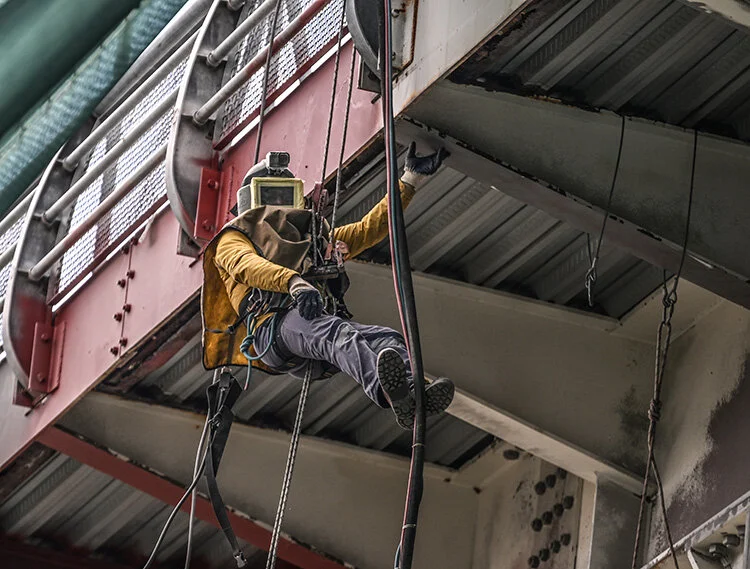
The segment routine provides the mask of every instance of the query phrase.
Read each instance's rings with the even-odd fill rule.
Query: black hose
[[[380,20],[380,43],[381,83],[388,200],[389,204],[389,232],[396,293],[405,338],[408,345],[413,376],[416,411],[409,479],[402,532],[399,545],[400,553],[398,565],[399,569],[411,569],[417,530],[418,513],[423,491],[423,475],[426,426],[424,407],[424,375],[415,301],[400,191],[398,185],[398,171],[393,110],[392,75],[391,0],[384,0]]]

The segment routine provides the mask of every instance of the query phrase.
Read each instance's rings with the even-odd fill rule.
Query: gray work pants
[[[379,382],[377,372],[377,355],[383,348],[392,348],[398,351],[408,366],[408,355],[402,335],[387,327],[360,324],[356,322],[325,314],[309,321],[302,318],[297,309],[293,308],[284,314],[277,315],[276,338],[268,353],[262,359],[263,363],[274,369],[286,371],[299,378],[303,378],[309,361],[313,367],[313,379],[318,378],[326,372],[335,373],[340,370],[354,378],[362,387],[367,396],[379,406],[385,408],[389,406]],[[257,331],[254,346],[256,353],[262,353],[271,339],[269,320]],[[295,364],[291,371],[286,365],[290,362]]]

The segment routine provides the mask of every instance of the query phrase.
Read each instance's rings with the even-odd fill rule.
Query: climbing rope
[[[661,412],[661,393],[672,331],[672,319],[678,299],[677,290],[686,258],[693,201],[698,134],[696,129],[693,140],[693,152],[685,231],[682,246],[682,251],[678,270],[674,277],[671,288],[667,285],[668,280],[666,270],[663,274],[662,287],[662,318],[657,331],[653,396],[648,410],[649,426],[647,438],[648,452],[641,496],[632,563],[632,569],[636,569],[637,560],[641,537],[642,521],[651,469],[653,469],[668,541],[670,553],[676,569],[679,569],[674,543],[669,523],[661,478],[655,457],[656,428]]]
[[[253,164],[257,164],[259,160],[267,100],[267,94],[268,82],[270,71],[271,61],[273,54],[273,46],[275,39],[278,17],[280,12],[281,0],[277,0],[271,25],[269,43],[265,62],[264,71],[261,89],[261,98],[259,112],[259,120],[256,135],[256,143]]]
[[[380,52],[382,105],[384,129],[390,246],[397,303],[412,367],[415,405],[416,409],[408,486],[403,525],[396,557],[398,569],[411,569],[417,530],[417,522],[423,490],[423,479],[426,427],[424,403],[424,374],[413,286],[400,191],[397,182],[398,172],[393,107],[392,76],[391,0],[384,0],[379,22],[381,31]]]
[[[623,147],[625,124],[625,116],[621,115],[621,126],[617,156],[612,179],[611,185],[597,244],[595,252],[592,257],[590,236],[587,232],[587,247],[590,264],[590,267],[585,276],[585,286],[587,293],[588,303],[590,307],[594,307],[593,296],[593,291],[597,276],[597,265],[604,236],[607,223],[610,216],[610,211],[620,165]]]
[[[343,132],[336,174],[336,181],[330,228],[330,232],[329,241],[333,241],[333,237],[336,226],[336,218],[339,202],[342,179],[342,168],[348,129],[354,78],[355,65],[356,59],[356,54],[353,49],[351,58],[347,98],[343,127]]]
[[[297,412],[291,438],[279,500],[274,521],[266,566],[266,569],[273,569],[276,563],[279,538],[294,469],[301,431],[302,421],[304,411],[308,396],[312,373],[312,362],[308,362],[300,394]]]
[[[335,98],[339,72],[341,48],[344,27],[345,11],[345,5],[344,0],[341,1],[341,9],[333,75],[325,142],[323,154],[320,184],[320,193],[318,197],[318,202],[313,204],[312,226],[313,244],[313,254],[314,262],[324,261],[322,254],[319,250],[318,243],[322,236],[324,223],[321,221],[319,230],[316,227],[317,219],[321,214],[323,206],[323,190],[327,167],[335,105]]]

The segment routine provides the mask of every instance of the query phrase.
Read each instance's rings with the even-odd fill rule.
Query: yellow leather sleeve
[[[372,208],[360,221],[335,228],[334,233],[334,238],[347,244],[349,249],[348,259],[356,257],[364,251],[382,241],[388,234],[387,198],[385,197]],[[415,190],[412,186],[399,181],[403,209],[407,207],[415,194]]]
[[[292,270],[269,261],[257,254],[253,245],[241,232],[234,230],[228,230],[220,237],[216,249],[215,262],[217,266],[228,274],[237,282],[251,288],[257,288],[271,292],[288,293],[288,284],[290,279],[298,273]]]

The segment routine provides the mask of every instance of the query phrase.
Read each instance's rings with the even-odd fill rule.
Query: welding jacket
[[[201,306],[203,329],[203,364],[206,369],[213,369],[225,365],[247,365],[247,359],[240,351],[240,345],[247,331],[244,323],[239,320],[243,303],[254,290],[277,294],[270,295],[275,300],[264,306],[265,313],[259,314],[257,320],[258,325],[271,316],[270,309],[280,306],[283,300],[288,299],[289,282],[293,276],[302,274],[313,264],[310,252],[312,240],[311,230],[312,212],[308,210],[263,206],[246,211],[225,226],[206,247],[203,259],[204,279],[201,297]],[[353,258],[383,240],[388,234],[387,200],[383,198],[360,221],[335,228],[332,240],[344,242],[348,248],[345,260]],[[416,189],[400,181],[400,187],[403,207],[407,207],[414,195]],[[274,372],[258,361],[253,364],[266,371]]]

